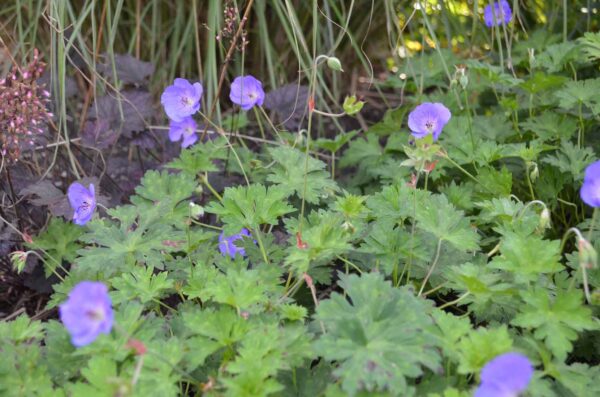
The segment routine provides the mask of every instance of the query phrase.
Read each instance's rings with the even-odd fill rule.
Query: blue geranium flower
[[[429,134],[433,134],[433,139],[437,140],[444,126],[447,124],[451,117],[450,111],[441,103],[422,103],[415,108],[409,115],[408,120],[408,124],[413,136],[420,139],[423,138]]]
[[[588,205],[592,207],[600,207],[600,161],[596,161],[588,166],[585,171],[584,180],[583,184],[580,190],[580,196],[583,201]]]
[[[102,333],[106,334],[110,333],[113,323],[113,318],[112,303],[106,285],[100,282],[84,281],[76,285],[69,294],[67,301],[59,306],[59,316],[61,321],[71,336],[72,344],[78,347],[84,346],[90,344]]]
[[[512,17],[512,11],[510,6],[507,0],[502,0],[493,4],[493,10],[491,5],[487,5],[484,10],[484,21],[487,27],[497,26],[507,24],[511,21]]]
[[[245,111],[249,111],[254,105],[262,106],[264,101],[265,95],[261,82],[251,75],[241,76],[235,78],[231,85],[230,98],[232,102],[240,106]]]
[[[483,368],[480,375],[481,383],[475,392],[474,397],[516,397],[526,389],[531,380],[534,370],[532,364],[526,356],[518,353],[511,352],[497,356],[486,364]]]
[[[239,233],[231,236],[226,237],[223,231],[219,237],[219,250],[223,256],[230,256],[233,260],[237,254],[245,257],[246,253],[244,248],[237,247],[234,243],[234,241],[242,239],[245,236],[249,237],[250,235],[249,231],[243,227]]]
[[[169,138],[172,142],[176,142],[182,139],[181,147],[184,148],[188,147],[195,143],[198,139],[196,132],[197,128],[197,124],[191,116],[187,116],[181,121],[177,121],[171,120],[169,128]]]
[[[187,80],[182,78],[176,78],[173,85],[167,87],[161,96],[161,103],[163,106],[167,115],[171,120],[179,122],[183,121],[183,119],[196,113],[200,108],[200,100],[203,93],[203,87],[199,82],[192,84]]]
[[[78,182],[74,182],[69,186],[67,194],[70,204],[74,211],[73,222],[78,225],[85,225],[92,217],[96,207],[95,189],[93,184],[89,184],[89,189],[87,189]]]

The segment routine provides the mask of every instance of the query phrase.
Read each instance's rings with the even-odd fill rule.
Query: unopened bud
[[[343,72],[342,66],[340,60],[336,57],[328,57],[327,62],[328,67],[333,70],[336,71]]]
[[[23,251],[15,251],[10,254],[10,259],[13,266],[16,269],[17,273],[21,273],[24,269],[26,264],[28,253]]]
[[[597,266],[597,253],[593,246],[584,238],[580,238],[578,241],[579,257],[579,264],[582,268],[589,269],[593,268]]]
[[[464,74],[460,76],[459,81],[460,84],[463,89],[467,89],[466,88],[469,82],[469,80],[466,74]]]
[[[537,163],[533,162],[528,162],[527,167],[528,165],[528,169],[530,169],[530,180],[533,182],[537,179],[539,175],[539,171]]]
[[[365,102],[363,101],[358,100],[356,96],[352,95],[354,96],[347,96],[344,101],[343,106],[344,111],[348,115],[353,115],[359,113],[360,111],[363,107]]]
[[[204,214],[204,209],[202,206],[198,205],[193,202],[190,202],[189,205],[190,211],[190,215],[194,218],[199,218],[203,216]]]
[[[540,229],[543,230],[550,227],[551,225],[551,216],[550,211],[545,206],[540,215],[540,219],[539,224]]]

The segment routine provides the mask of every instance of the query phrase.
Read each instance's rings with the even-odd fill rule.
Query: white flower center
[[[86,312],[86,316],[91,320],[100,322],[104,320],[105,316],[104,317],[104,312],[98,308],[97,309],[89,310]]]
[[[182,96],[181,99],[182,104],[185,106],[191,106],[193,105],[193,101],[188,97],[186,96]]]
[[[430,119],[425,122],[425,126],[428,131],[431,132],[433,131],[435,125],[435,121]]]

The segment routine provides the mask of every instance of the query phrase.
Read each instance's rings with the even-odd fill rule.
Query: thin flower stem
[[[193,219],[190,221],[195,224],[203,227],[210,228],[215,230],[222,231],[222,228],[220,227],[208,224],[196,221]]]
[[[406,284],[410,283],[410,274],[412,265],[413,253],[412,249],[413,249],[414,238],[415,234],[416,218],[416,210],[417,204],[416,195],[416,191],[420,175],[421,174],[417,173],[415,181],[415,185],[413,189],[413,211],[412,218],[413,220],[411,226],[411,236],[410,240],[411,250],[411,254],[409,257],[408,261],[405,265],[398,281],[398,286],[406,270],[407,275]]]
[[[328,117],[337,118],[339,118],[344,116],[347,114],[344,112],[335,114],[322,111],[315,109],[313,109],[313,112],[320,115]]]
[[[461,301],[470,295],[470,292],[468,291],[462,295],[458,298],[452,301],[446,303],[438,307],[440,310],[453,305]]]
[[[565,233],[561,241],[560,250],[559,252],[562,253],[563,251],[569,236],[571,233],[576,234],[578,238],[584,240],[582,233],[577,228],[573,227],[570,227]]]
[[[422,295],[424,297],[425,297],[438,290],[444,287],[447,282],[444,282],[429,290],[424,292]]]
[[[447,160],[453,165],[459,169],[462,172],[474,181],[476,182],[486,190],[491,193],[495,193],[485,185],[478,180],[478,179],[465,169],[449,157],[447,153],[442,153],[441,156],[442,157]]]
[[[65,281],[63,277],[55,270],[55,268],[50,267],[52,272],[61,282]],[[45,259],[35,251],[31,250],[26,252],[28,253],[26,254],[33,254],[39,258],[42,262],[46,263]],[[69,276],[69,272],[64,269],[64,267],[53,259],[57,264],[57,268],[58,267],[62,270]]]
[[[592,236],[596,221],[597,221],[598,209],[596,206],[593,211],[592,219],[590,225],[587,235],[587,240],[590,241]]]
[[[222,197],[213,187],[209,182],[207,173],[206,173],[202,176],[200,177],[201,181],[217,199],[218,199],[221,203],[223,199]]]
[[[545,210],[549,210],[548,209],[546,205],[543,201],[539,200],[533,200],[529,202],[518,212],[516,219],[519,220],[521,219],[527,209],[528,208],[536,204],[542,206]]]
[[[284,294],[282,296],[279,300],[282,301],[289,296],[293,296],[300,287],[304,281],[305,280],[301,277],[299,278],[298,278],[295,284],[291,286],[291,288],[285,290]],[[290,278],[287,279],[290,280]]]
[[[275,126],[266,112],[262,106],[259,106],[260,111],[265,119],[267,120],[267,122],[272,130],[273,130],[279,139],[280,142],[283,143],[286,141],[281,137],[278,130]]]
[[[261,233],[260,228],[256,228],[255,230],[254,228],[255,233],[259,246],[261,252],[264,260],[266,264],[270,264],[268,257],[261,238]]]
[[[262,139],[266,139],[266,137],[262,123],[260,120],[259,113],[256,108],[257,107],[253,107],[253,112],[254,110],[255,115],[258,125],[259,129]]]
[[[489,258],[496,254],[499,250],[501,246],[501,242],[498,242],[495,247],[489,252],[488,251],[487,257]]]
[[[472,123],[473,123],[471,111],[468,97],[466,89],[463,89],[464,94],[466,111],[468,119],[468,129],[470,137],[472,150],[472,154],[474,155],[476,150],[475,147],[475,142],[472,129]],[[474,161],[473,159],[473,163],[474,165]]]
[[[525,162],[525,178],[527,181],[527,185],[529,188],[529,194],[531,195],[531,199],[535,201],[535,194],[533,191],[533,186],[531,183],[531,179],[529,176],[529,167],[528,169],[527,164],[524,159],[523,162]]]
[[[442,243],[443,239],[439,239],[438,242],[434,259],[427,274],[422,283],[419,291],[418,296],[421,296],[422,293],[426,284],[433,272],[436,266],[440,256]]]
[[[336,255],[337,258],[346,264],[351,266],[357,271],[361,274],[363,273],[361,269],[356,265],[355,264],[339,255]]]
[[[575,208],[575,218],[578,223],[579,223],[579,208],[576,204],[569,201],[564,200],[560,198],[557,198],[557,201],[565,205],[567,205]]]
[[[139,379],[143,365],[144,360],[144,356],[142,355],[143,356],[139,356],[134,370],[134,373],[131,380],[131,386],[134,387]]]
[[[199,113],[207,123],[213,126],[218,133],[224,137],[229,147],[234,155],[242,173],[244,178],[247,185],[250,185],[250,183],[242,163],[236,151],[228,137],[228,135],[220,127],[215,124],[205,115],[201,111]]]

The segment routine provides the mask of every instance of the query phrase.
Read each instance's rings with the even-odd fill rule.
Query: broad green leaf
[[[572,342],[577,339],[579,331],[598,329],[598,323],[592,319],[592,311],[583,305],[583,293],[578,290],[557,290],[555,296],[550,296],[547,290],[540,287],[523,291],[521,295],[525,303],[521,308],[520,312],[511,323],[517,326],[529,329],[534,329],[534,336],[538,339],[544,341],[549,349],[560,361],[564,361],[568,354],[572,349]]]
[[[429,315],[431,308],[430,303],[414,296],[413,292],[406,288],[395,288],[380,275],[363,273],[363,276],[340,274],[340,285],[344,290],[346,296],[334,292],[329,299],[323,300],[317,308],[316,318],[323,326],[326,332],[315,342],[315,349],[324,359],[337,362],[337,367],[333,373],[340,379],[343,390],[352,397],[362,391],[374,392],[378,391],[391,390],[400,395],[409,388],[408,379],[420,377],[423,373],[423,367],[435,370],[439,368],[440,358],[437,349],[438,339],[434,337],[435,328]]]
[[[437,239],[448,242],[453,245],[456,249],[463,251],[469,251],[476,250],[478,246],[479,237],[476,230],[469,222],[469,218],[465,216],[464,212],[458,210],[450,203],[444,195],[432,195],[428,199],[421,202],[417,205],[415,218],[417,227],[428,232],[433,234]]]
[[[579,148],[569,141],[563,141],[560,150],[554,154],[543,157],[541,162],[553,165],[563,172],[571,176],[575,182],[583,180],[584,172],[585,168],[591,163],[595,161],[596,157],[592,149],[588,147],[583,148]]]
[[[168,292],[173,288],[173,280],[168,279],[168,272],[161,272],[154,274],[152,267],[140,267],[133,268],[132,273],[124,273],[119,277],[112,280],[112,285],[116,290],[113,294],[113,303],[117,304],[123,302],[135,299],[139,299],[144,304],[153,301],[157,302]]]
[[[279,217],[296,210],[286,202],[290,192],[279,186],[273,186],[268,188],[259,184],[254,184],[249,186],[230,187],[225,189],[222,202],[218,203],[212,202],[206,209],[207,212],[214,213],[220,216],[222,220],[226,225],[224,232],[228,235],[232,235],[238,233],[244,227],[255,230],[261,225],[265,224],[276,225],[279,221]]]
[[[501,255],[495,257],[489,266],[494,268],[501,269],[514,274],[517,281],[528,282],[537,280],[541,274],[556,273],[564,268],[559,262],[560,258],[560,242],[557,240],[550,241],[534,235],[526,236],[508,232],[501,241],[500,250]]]
[[[224,138],[220,138],[215,140],[209,140],[206,142],[198,142],[189,148],[182,150],[181,155],[166,165],[169,168],[181,170],[184,173],[194,177],[201,173],[219,171],[215,160],[227,158],[227,145]]]
[[[285,264],[291,267],[291,269],[299,275],[303,273],[308,273],[315,278],[315,282],[329,282],[329,276],[321,277],[314,273],[316,267],[324,265],[331,260],[337,255],[344,255],[351,247],[350,242],[351,234],[343,228],[344,219],[338,214],[330,212],[321,211],[311,213],[303,225],[300,237],[305,246],[300,246],[297,244],[296,237],[292,237],[294,243],[288,247],[288,255],[285,259]],[[296,236],[296,233],[300,233],[298,222],[295,220],[288,222],[287,228],[291,236]]]
[[[72,223],[67,223],[59,218],[52,218],[46,230],[37,236],[33,238],[33,243],[27,243],[26,246],[33,249],[43,249],[46,254],[46,276],[50,275],[57,267],[62,266],[62,261],[73,262],[77,256],[76,251],[82,247],[77,241],[81,235],[85,232],[85,229]]]
[[[271,174],[267,176],[267,180],[276,184],[289,196],[295,193],[299,198],[303,198],[309,203],[317,203],[322,199],[327,197],[338,190],[337,184],[331,179],[329,174],[326,170],[326,165],[322,161],[309,157],[306,161],[305,154],[298,150],[288,147],[278,147],[269,151],[276,164],[271,167]]]
[[[478,373],[486,363],[498,355],[511,351],[513,343],[508,331],[506,324],[496,328],[487,328],[481,327],[474,330],[460,340],[457,345],[459,361],[458,372],[461,374]]]

